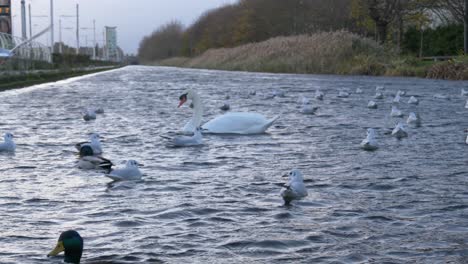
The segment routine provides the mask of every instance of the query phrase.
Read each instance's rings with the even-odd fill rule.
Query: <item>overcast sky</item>
[[[162,25],[172,20],[177,20],[188,26],[207,10],[231,3],[237,2],[237,0],[116,0],[54,0],[55,41],[58,41],[59,35],[58,23],[60,15],[75,15],[77,2],[80,6],[80,27],[92,28],[94,18],[96,22],[97,42],[102,43],[104,26],[117,26],[118,44],[126,53],[136,53],[141,39]],[[50,0],[26,0],[26,5],[31,4],[32,14],[33,34],[47,27],[49,20]],[[62,30],[62,38],[65,43],[76,46],[76,18],[62,18],[62,28],[74,28]],[[20,10],[20,0],[12,0],[13,24],[13,34],[21,37]],[[90,46],[92,44],[93,34],[92,30],[82,30],[80,37],[81,46],[85,46],[86,35]],[[48,45],[51,37],[44,37],[39,41]],[[48,16],[46,17],[33,17],[35,16]]]

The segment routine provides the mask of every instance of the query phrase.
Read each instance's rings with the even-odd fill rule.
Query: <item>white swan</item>
[[[260,134],[265,132],[279,117],[279,115],[269,120],[262,115],[257,113],[243,112],[231,112],[219,116],[209,121],[201,126],[203,131],[203,132],[217,134]],[[192,119],[184,126],[183,131],[186,133],[193,133],[197,127],[201,124],[203,112],[203,106],[200,97],[196,91],[190,89],[179,97],[180,100],[179,107],[183,105],[187,100],[191,99],[194,106],[194,113]]]
[[[98,155],[102,153],[102,149],[101,145],[100,138],[99,134],[95,133],[92,133],[90,136],[90,142],[82,142],[75,144],[76,149],[81,152],[81,148],[84,146],[89,146],[92,148],[93,154],[91,155]]]
[[[375,130],[372,128],[368,128],[367,131],[367,137],[361,142],[360,146],[362,149],[372,151],[377,149],[378,147],[377,142],[375,136]]]
[[[391,134],[397,138],[400,139],[408,136],[408,134],[403,124],[399,122],[393,130]]]
[[[8,132],[4,134],[4,142],[0,143],[0,152],[14,152],[16,149],[16,145],[13,140],[13,134]]]
[[[393,117],[402,117],[403,115],[402,111],[397,108],[398,107],[392,106],[391,114],[389,114]]]
[[[413,96],[412,95],[408,101],[408,104],[413,104],[417,105],[419,104],[419,100],[415,97]]]
[[[281,192],[281,195],[285,203],[285,205],[289,205],[291,201],[301,199],[307,196],[308,194],[307,190],[304,184],[303,179],[302,173],[298,170],[297,169],[293,169],[289,174],[282,176],[285,177],[289,177],[289,179],[288,183],[284,185],[284,187]]]
[[[109,174],[105,175],[105,176],[110,178],[115,181],[132,180],[137,180],[141,179],[142,175],[138,167],[143,165],[139,164],[134,160],[128,160],[125,167],[119,169],[111,170]]]
[[[378,105],[377,107],[377,103],[371,100],[371,102],[370,100],[367,106],[368,108],[373,109],[377,109]]]

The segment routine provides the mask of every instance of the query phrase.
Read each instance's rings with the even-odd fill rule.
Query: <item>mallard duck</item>
[[[307,190],[304,184],[303,179],[302,173],[297,169],[293,169],[292,171],[282,177],[289,177],[288,183],[284,185],[284,187],[281,192],[281,195],[285,203],[285,205],[289,205],[293,200],[298,200],[303,198],[307,196],[308,194]]]
[[[82,238],[77,231],[71,230],[67,230],[69,231],[62,232],[59,238],[56,247],[46,256],[48,257],[55,256],[64,251],[64,262],[69,263],[80,263],[81,257],[82,257],[83,247],[84,243]]]
[[[80,150],[80,158],[77,164],[78,168],[87,170],[90,169],[106,169],[108,174],[111,171],[113,164],[110,160],[109,160],[100,156],[94,156],[91,146],[85,145],[87,146],[83,146]]]
[[[102,153],[102,150],[100,140],[100,135],[96,133],[92,133],[90,136],[90,141],[88,142],[82,142],[75,144],[76,149],[79,151],[80,151],[83,146],[89,146],[92,148],[93,152],[92,156],[93,155],[98,155]]]

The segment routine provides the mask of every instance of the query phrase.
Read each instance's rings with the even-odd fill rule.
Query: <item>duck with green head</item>
[[[64,251],[64,262],[69,263],[79,263],[82,255],[83,247],[83,240],[79,233],[73,230],[67,230],[69,231],[62,232],[59,238],[56,246],[46,257],[54,256],[58,255],[60,252]]]

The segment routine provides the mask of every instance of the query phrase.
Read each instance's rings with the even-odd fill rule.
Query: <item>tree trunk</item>
[[[378,40],[380,44],[384,44],[386,40],[387,35],[387,31],[388,23],[384,22],[379,22],[381,23],[377,23],[377,26]]]
[[[424,31],[421,27],[420,31],[421,29],[420,40],[420,47],[419,54],[419,58],[422,58],[423,54],[423,35]]]
[[[466,56],[468,53],[468,0],[465,0],[464,5],[464,52]]]

